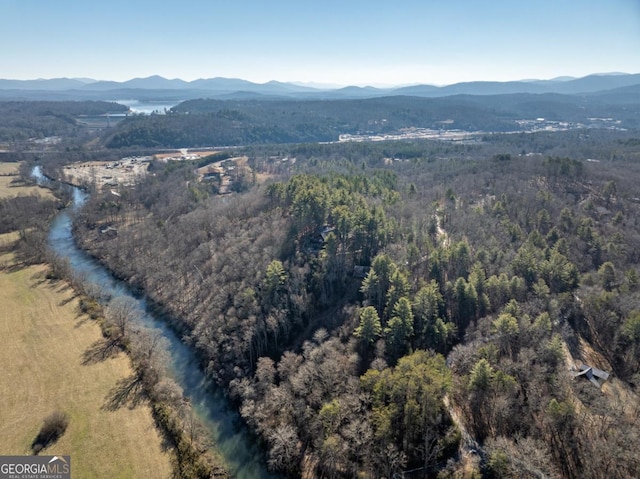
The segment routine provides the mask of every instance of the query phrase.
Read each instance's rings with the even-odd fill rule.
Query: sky
[[[259,83],[274,80],[339,85],[369,85],[446,84],[475,80],[500,81],[549,78],[609,72],[640,73],[640,0],[324,0],[320,1],[266,0],[0,0],[0,78],[19,79],[78,77],[120,81],[154,75],[187,80],[218,77],[239,78]]]

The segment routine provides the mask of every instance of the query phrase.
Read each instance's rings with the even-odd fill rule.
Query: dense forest
[[[208,375],[224,387],[267,451],[268,467],[291,477],[414,477],[639,477],[640,463],[631,446],[640,440],[638,398],[640,363],[639,200],[636,186],[640,141],[635,133],[585,130],[562,133],[492,135],[473,145],[421,142],[333,145],[273,145],[243,150],[260,181],[241,194],[218,196],[210,185],[197,181],[192,163],[152,164],[151,173],[132,189],[94,194],[74,222],[80,244],[149,297],[163,310],[197,352]],[[570,371],[584,364],[610,372],[610,378],[598,387]],[[177,114],[129,121],[112,139],[134,125],[157,125],[173,121]],[[251,113],[213,109],[207,116],[236,116],[239,123]]]
[[[541,118],[551,121],[576,124],[625,128],[638,128],[640,115],[640,101],[618,103],[615,96],[589,96],[515,94],[511,95],[479,96],[460,95],[443,98],[425,98],[400,96],[354,100],[285,100],[274,98],[259,100],[188,100],[171,109],[170,114],[131,117],[106,134],[103,142],[110,148],[133,147],[163,147],[232,146],[271,143],[289,143],[337,141],[340,134],[380,134],[397,132],[405,128],[428,128],[438,130],[449,130],[511,132],[524,129],[519,120],[534,120]]]
[[[0,142],[13,142],[57,136],[73,137],[86,130],[76,121],[80,115],[94,116],[117,112],[124,113],[128,110],[126,106],[111,102],[93,101],[0,101]]]

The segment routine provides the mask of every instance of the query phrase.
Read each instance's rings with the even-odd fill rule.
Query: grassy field
[[[3,343],[0,351],[0,455],[30,454],[32,445],[45,417],[57,410],[66,412],[70,418],[68,429],[58,441],[41,454],[71,455],[73,478],[161,478],[171,476],[170,453],[162,451],[162,442],[147,406],[125,407],[112,411],[104,409],[106,398],[119,381],[133,373],[128,359],[123,353],[102,361],[85,361],[84,353],[102,338],[99,326],[84,315],[79,314],[78,301],[65,283],[45,279],[45,265],[25,268],[11,267],[0,270],[0,338]],[[0,265],[10,265],[12,258],[5,248],[16,235],[0,235]],[[18,195],[24,188],[9,188]]]
[[[129,360],[124,354],[98,363],[83,365],[83,354],[90,346],[101,339],[99,326],[78,312],[78,301],[72,298],[72,291],[62,283],[49,281],[44,278],[44,266],[0,272],[0,337],[4,343],[0,351],[1,376],[0,383],[2,406],[0,410],[0,455],[28,454],[44,418],[57,409],[70,415],[69,427],[63,437],[43,454],[70,454],[75,478],[121,478],[168,477],[170,473],[169,454],[161,451],[161,440],[154,426],[149,409],[142,406],[132,409],[126,407],[113,411],[102,410],[105,399],[118,380],[131,374]],[[7,258],[0,256],[0,264]]]
[[[18,170],[18,163],[0,163],[0,199],[20,195],[27,195],[34,194],[45,197],[52,197],[51,193],[46,189],[34,186],[28,187],[14,187],[10,186],[12,181],[17,178]]]

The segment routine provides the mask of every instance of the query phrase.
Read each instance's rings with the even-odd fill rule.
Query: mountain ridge
[[[175,96],[184,99],[192,98],[196,95],[205,97],[232,96],[237,92],[244,97],[253,94],[257,96],[279,96],[306,99],[316,98],[320,99],[357,98],[404,95],[427,97],[442,97],[456,95],[494,95],[524,93],[556,93],[574,95],[590,94],[640,85],[640,73],[632,74],[613,73],[609,74],[595,73],[581,78],[559,77],[547,80],[491,81],[480,81],[460,82],[442,86],[426,84],[383,88],[378,87],[349,85],[338,88],[323,88],[290,82],[271,81],[263,83],[257,83],[242,79],[221,77],[205,78],[187,81],[178,78],[168,79],[158,75],[134,78],[123,82],[103,80],[64,78],[25,80],[0,79],[1,98],[36,97],[62,95],[68,98],[89,99],[114,99],[120,94],[133,91],[146,92],[145,96],[156,94],[160,98]]]

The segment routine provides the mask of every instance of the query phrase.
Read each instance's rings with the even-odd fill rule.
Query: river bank
[[[92,478],[115,477],[169,477],[171,473],[171,454],[164,448],[162,435],[154,425],[151,408],[147,405],[110,411],[103,408],[106,398],[117,384],[133,372],[129,358],[121,353],[94,362],[86,361],[85,353],[103,338],[99,326],[80,310],[80,299],[65,281],[49,279],[47,264],[25,265],[14,250],[23,237],[17,231],[0,235],[0,302],[3,312],[0,316],[0,334],[5,341],[0,356],[3,372],[0,378],[3,405],[0,409],[0,453],[15,455],[32,454],[32,444],[45,417],[57,410],[69,417],[68,427],[60,438],[43,450],[42,454],[70,455],[74,477]],[[50,198],[50,191],[32,186],[12,186],[0,183],[0,196],[6,200],[17,196],[35,194],[39,197]],[[18,164],[1,163],[0,168],[8,178],[18,178]]]
[[[80,207],[85,198],[80,189],[74,188],[74,205],[69,209],[60,212],[52,222],[49,237],[49,244],[53,251],[68,261],[72,271],[90,283],[98,285],[101,293],[113,299],[125,296],[135,301],[140,324],[161,335],[167,344],[166,351],[169,358],[169,369],[170,375],[182,389],[184,397],[190,404],[197,418],[205,427],[230,474],[239,479],[258,479],[275,477],[266,470],[260,449],[243,426],[239,415],[228,403],[221,390],[212,383],[201,370],[198,358],[179,338],[166,321],[154,315],[147,299],[133,293],[124,282],[115,278],[96,260],[77,247],[72,234],[72,219],[71,212]]]

